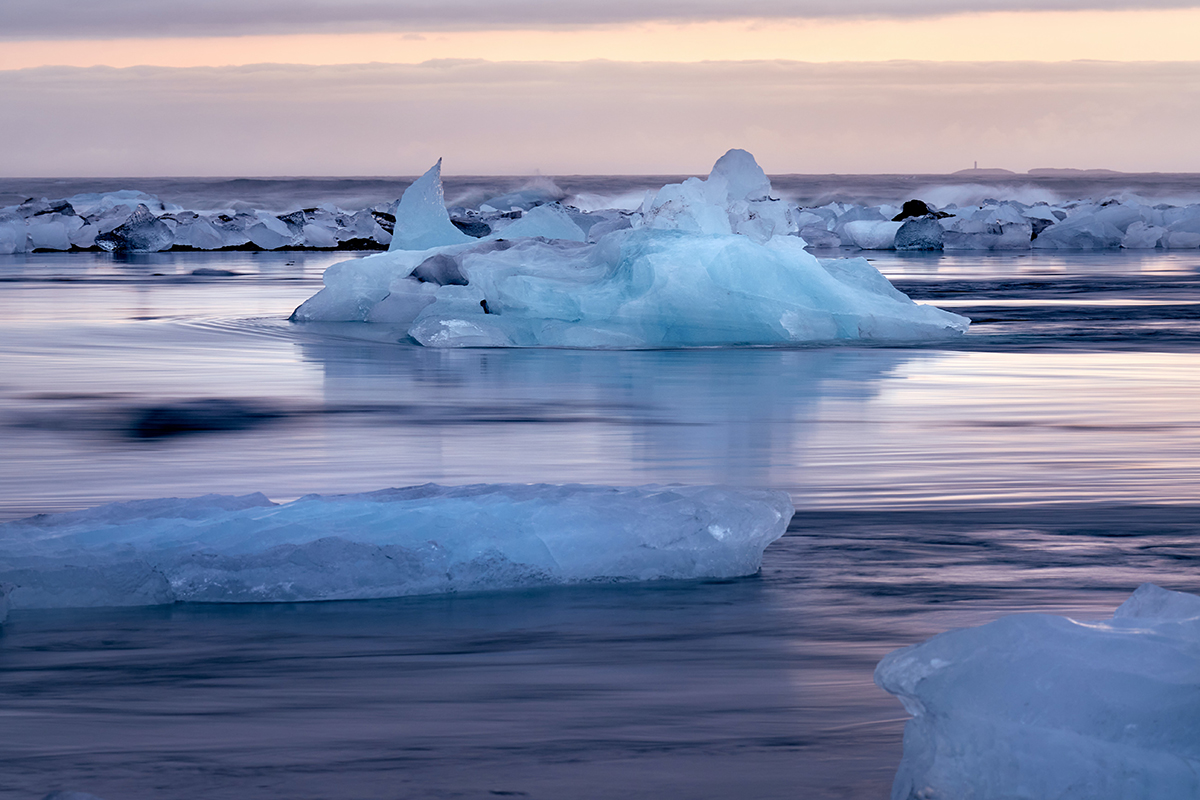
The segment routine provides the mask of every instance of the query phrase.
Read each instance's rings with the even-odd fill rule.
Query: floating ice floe
[[[890,653],[876,668],[875,683],[899,697],[912,717],[905,730],[903,759],[893,786],[892,799],[955,800],[970,798],[980,800],[1152,800],[1200,797],[1200,597],[1144,584],[1105,622],[1080,622],[1055,616],[1031,614],[1009,616],[984,626],[940,634],[927,642]]]
[[[847,340],[927,340],[961,335],[970,323],[966,318],[912,302],[863,259],[820,261],[805,250],[791,207],[770,195],[770,181],[748,152],[733,149],[718,161],[709,177],[665,186],[634,214],[614,214],[580,225],[566,208],[545,204],[481,239],[422,248],[426,240],[330,267],[324,275],[325,288],[294,311],[293,321],[386,323],[422,345],[437,347],[531,347],[535,346],[639,348],[777,344]],[[396,230],[425,228],[446,221],[439,191],[415,185],[406,192],[396,216]]]
[[[765,547],[784,533],[794,510],[786,493],[717,487],[494,485],[451,487],[428,485],[353,495],[307,496],[279,506],[260,494],[137,501],[111,504],[77,512],[39,516],[0,525],[0,585],[11,584],[8,600],[12,608],[148,605],[178,602],[281,602],[373,598],[579,583],[734,577],[757,573]]]

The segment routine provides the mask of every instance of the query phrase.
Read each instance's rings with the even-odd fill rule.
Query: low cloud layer
[[[7,0],[0,7],[0,39],[125,38],[382,31],[481,30],[496,28],[566,27],[651,21],[690,22],[737,19],[904,17],[968,13],[974,11],[1134,10],[1197,7],[1197,0],[1011,0],[998,7],[982,8],[955,0],[844,0],[833,4],[827,0],[748,0],[734,5],[724,0],[610,0],[594,3],[572,3],[559,0],[330,0],[207,0],[203,2],[169,3],[156,0]]]
[[[417,175],[441,156],[448,174],[703,173],[729,147],[747,147],[771,173],[939,173],[972,166],[1109,168],[1127,171],[1200,171],[1194,131],[1200,126],[1200,64],[1011,63],[1001,64],[731,62],[698,64],[433,62],[421,65],[284,66],[178,69],[45,68],[0,72],[0,142],[0,173],[7,176],[188,175]]]

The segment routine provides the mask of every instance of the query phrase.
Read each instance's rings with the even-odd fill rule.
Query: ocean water
[[[433,482],[723,483],[789,490],[799,510],[786,536],[766,550],[761,575],[730,581],[541,590],[349,603],[13,612],[0,631],[0,798],[38,798],[55,788],[88,791],[108,800],[164,798],[784,798],[886,798],[900,756],[904,709],[870,681],[875,662],[891,649],[1021,610],[1104,618],[1141,582],[1200,592],[1200,250],[1135,253],[870,254],[876,265],[910,296],[972,317],[972,332],[950,346],[607,352],[552,350],[442,352],[351,336],[345,326],[288,324],[290,311],[319,288],[322,270],[347,253],[30,254],[0,257],[0,520],[133,498],[261,491],[274,499]],[[638,181],[596,177],[592,188],[607,197],[635,195]],[[886,195],[892,183],[864,178],[841,182],[861,197]],[[197,202],[221,203],[231,189],[180,182]],[[282,184],[269,191],[302,204],[334,195]]]

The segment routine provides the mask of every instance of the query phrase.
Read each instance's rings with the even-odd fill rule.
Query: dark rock
[[[388,249],[388,245],[383,244],[372,239],[359,237],[346,240],[339,241],[335,249],[340,251],[343,250],[356,251],[365,250],[384,251]]]
[[[427,282],[439,285],[468,285],[468,281],[461,271],[458,262],[452,257],[443,254],[439,254],[430,257],[417,266],[410,275],[421,282]]]
[[[469,253],[478,254],[487,254],[487,253],[504,251],[515,246],[517,243],[511,240],[499,239],[482,242],[466,251],[460,252],[460,257]]]
[[[925,202],[918,199],[912,199],[905,202],[902,207],[901,213],[893,217],[892,221],[903,221],[907,219],[928,216],[932,216],[937,219],[947,218],[952,215],[942,212],[936,211],[930,208]]]
[[[925,216],[907,219],[896,232],[894,243],[895,249],[899,251],[934,251],[943,249],[943,229],[934,216],[930,214]]]
[[[454,226],[467,235],[477,238],[481,238],[490,235],[492,228],[482,221],[477,221],[451,218],[451,221]]]
[[[97,236],[95,242],[103,250],[120,253],[145,253],[156,252],[170,248],[174,238],[171,229],[163,222],[154,216],[144,204],[140,204],[129,218],[121,225],[108,233]]]
[[[65,216],[77,216],[77,215],[70,203],[65,200],[49,201],[46,208],[34,212],[33,216],[37,216],[56,213]]]
[[[376,210],[372,210],[372,215],[378,225],[389,234],[394,234],[395,218],[393,214]]]
[[[1048,220],[1033,218],[1029,220],[1032,226],[1032,231],[1031,240],[1036,239],[1041,232],[1054,224]]]
[[[799,236],[805,240],[807,247],[818,248],[834,248],[841,247],[842,243],[841,238],[820,225],[810,225],[799,231]]]
[[[307,220],[304,211],[297,211],[284,215],[280,215],[276,217],[287,225],[290,233],[294,236],[300,235]]]
[[[928,216],[932,212],[925,202],[918,199],[910,199],[904,203],[901,212],[892,219],[892,221],[902,221],[911,218]]]

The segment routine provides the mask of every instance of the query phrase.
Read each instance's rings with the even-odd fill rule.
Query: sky
[[[1200,1],[1010,0],[983,10],[949,0],[758,0],[608,0],[602,3],[559,0],[188,0],[4,0],[0,15],[0,175],[8,177],[187,175],[416,175],[442,156],[446,174],[701,174],[729,147],[749,148],[770,173],[943,173],[978,165],[1022,171],[1041,167],[1105,168],[1129,171],[1200,171],[1200,149],[1191,145],[1200,122]]]

